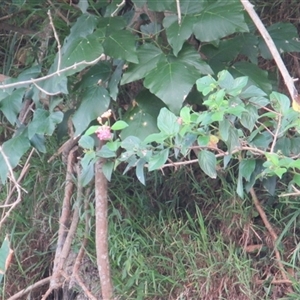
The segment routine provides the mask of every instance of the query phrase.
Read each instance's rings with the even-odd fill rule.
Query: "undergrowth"
[[[296,299],[299,283],[294,284],[294,294],[285,298],[282,286],[268,284],[278,271],[274,262],[270,239],[250,200],[236,197],[233,174],[224,174],[216,181],[209,180],[199,172],[190,167],[164,173],[154,172],[149,174],[146,187],[142,185],[129,175],[125,176],[118,173],[114,175],[110,184],[109,237],[110,260],[115,290],[120,299],[284,299]],[[23,182],[23,188],[28,191],[18,209],[14,211],[6,225],[5,232],[1,232],[1,239],[6,234],[10,235],[14,252],[14,259],[6,278],[2,292],[2,299],[6,299],[17,291],[49,275],[56,242],[56,235],[65,178],[64,165],[60,160],[48,165],[46,155],[35,155],[32,159],[30,170]],[[298,230],[300,210],[297,201],[271,197],[261,188],[261,196],[265,207],[278,233],[282,233],[279,240],[281,250],[290,269],[299,270],[299,249]],[[91,218],[90,242],[86,249],[86,254],[89,273],[85,274],[84,280],[89,283],[92,279],[88,277],[97,276],[95,259],[93,222]],[[82,208],[82,224],[78,227],[77,236],[73,243],[73,252],[78,251],[83,233],[84,212]],[[45,290],[41,288],[31,294],[31,299],[39,299]],[[91,216],[93,214],[93,191],[89,196]],[[252,251],[250,246],[262,245],[261,249]]]

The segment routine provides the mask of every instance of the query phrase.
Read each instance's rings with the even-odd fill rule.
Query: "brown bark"
[[[113,289],[111,280],[109,260],[108,243],[108,201],[107,180],[103,173],[102,166],[105,161],[102,157],[95,163],[95,194],[96,234],[96,242],[97,264],[100,279],[102,296],[102,300],[108,300],[113,299]]]

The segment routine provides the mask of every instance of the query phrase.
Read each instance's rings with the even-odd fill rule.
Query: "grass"
[[[267,244],[267,234],[249,199],[242,200],[236,196],[233,177],[230,173],[228,179],[209,181],[198,169],[186,168],[164,174],[157,172],[149,173],[146,187],[139,184],[134,177],[114,174],[110,187],[109,232],[110,261],[115,290],[120,299],[170,300],[181,299],[246,299],[295,299],[300,286],[295,282],[295,292],[283,298],[282,288],[267,283],[263,285],[254,283],[268,274],[274,275],[278,272],[274,265],[272,249],[265,246],[260,253],[245,253],[243,246],[261,243]],[[23,182],[22,186],[29,191],[18,208],[11,216],[5,230],[1,235],[1,241],[5,234],[9,234],[15,254],[4,284],[6,295],[10,295],[40,279],[48,276],[54,251],[65,178],[64,165],[58,161],[47,165],[47,155],[35,155],[32,160],[30,170]],[[300,252],[297,237],[297,227],[299,223],[299,206],[296,201],[290,202],[283,198],[280,203],[265,206],[278,231],[282,232],[281,243],[287,250],[286,265],[300,274],[299,263]],[[87,248],[87,257],[89,261],[89,270],[84,276],[85,281],[95,280],[95,289],[99,289],[95,259],[93,221],[91,221],[90,243]],[[83,234],[84,212],[73,247],[74,252],[78,251]],[[40,290],[30,296],[37,300],[45,290]],[[93,192],[90,196],[90,211],[93,216]]]

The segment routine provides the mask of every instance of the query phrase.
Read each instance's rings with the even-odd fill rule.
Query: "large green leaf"
[[[148,8],[153,11],[160,12],[162,12],[168,10],[174,10],[176,3],[175,5],[175,1],[171,0],[148,0]],[[137,2],[139,1],[134,1]]]
[[[199,54],[194,48],[194,47],[188,44],[184,44],[181,51],[180,51],[176,60],[183,63],[191,70],[195,69],[194,68],[202,74],[212,74],[214,73],[210,66],[203,60]]]
[[[158,97],[168,106],[170,110],[178,114],[185,99],[188,94],[198,78],[200,74],[195,68],[191,67],[186,63],[182,61],[174,59],[166,63],[164,62],[158,63],[156,68],[152,70],[148,74],[145,79],[144,84],[148,89]]]
[[[33,119],[31,123],[29,124],[28,129],[28,136],[30,140],[35,134],[39,134],[52,135],[52,134],[55,129],[56,125],[62,121],[63,117],[63,113],[60,111],[58,111],[50,113],[50,112],[43,109],[37,109],[34,113]]]
[[[103,44],[103,46],[107,55],[116,59],[122,59],[129,62],[137,63],[139,62],[138,57],[136,53],[136,49],[135,44],[136,43],[135,38],[129,31],[119,30],[121,31],[114,32],[106,38]]]
[[[204,7],[204,1],[186,0],[180,0],[179,2],[180,4],[181,12],[183,15],[188,14],[195,14],[200,12]]]
[[[178,24],[178,17],[174,15],[172,15],[165,18],[163,24],[166,29],[167,38],[170,45],[172,46],[174,55],[177,56],[178,52],[182,49],[183,44],[191,35],[193,31],[193,26],[195,22],[195,18],[191,16],[186,16],[182,18],[182,20],[181,24]]]
[[[9,140],[3,143],[2,148],[3,151],[5,155],[9,162],[12,169],[17,166],[21,158],[26,152],[29,148],[30,147],[30,143],[28,139],[25,135],[26,134],[23,134],[16,136]],[[4,159],[2,154],[0,152],[0,178],[3,184],[5,183],[7,177],[8,171],[8,167],[6,162]]]
[[[98,116],[100,116],[107,110],[110,103],[110,99],[108,91],[104,88],[100,86],[90,87],[90,88],[86,90],[82,96],[82,101],[79,107],[76,111],[72,119],[75,127],[75,136],[79,135],[87,128],[91,121],[97,119]]]
[[[18,113],[19,113],[22,107],[22,102],[25,90],[24,88],[19,88],[14,91],[9,95],[0,101],[0,109],[3,113],[7,119],[12,125],[16,123]]]
[[[198,18],[193,29],[196,38],[202,42],[207,42],[214,41],[234,33],[237,32],[248,32],[248,27],[244,20],[243,10],[241,5],[239,1],[228,1],[220,0],[206,6]]]
[[[129,136],[136,136],[140,139],[143,140],[148,136],[153,133],[158,132],[157,123],[157,117],[161,108],[164,106],[164,103],[158,98],[147,90],[144,90],[138,94],[135,100],[134,105],[125,115],[124,120],[129,126],[122,130],[121,134],[122,140]]]
[[[102,54],[104,50],[98,38],[94,33],[85,37],[80,37],[76,39],[70,44],[68,48],[62,56],[62,61],[61,68],[65,68],[73,65],[82,61],[86,61],[88,62],[94,60]],[[86,65],[82,65],[63,73],[67,76],[76,73],[80,71],[86,67]]]
[[[137,54],[139,62],[138,64],[130,64],[127,71],[124,74],[121,81],[121,84],[124,84],[132,82],[143,78],[153,69],[154,69],[159,61],[165,61],[165,56],[161,50],[152,44],[147,43],[139,47],[137,51]]]
[[[199,152],[198,156],[198,160],[200,168],[210,177],[212,178],[216,178],[217,176],[216,168],[217,162],[215,155],[211,152],[206,150],[203,150]]]
[[[300,52],[300,45],[299,36],[296,28],[293,24],[289,23],[276,23],[267,28],[269,33],[280,53],[289,52]],[[259,49],[263,58],[267,59],[271,59],[273,58],[263,38],[259,38]]]

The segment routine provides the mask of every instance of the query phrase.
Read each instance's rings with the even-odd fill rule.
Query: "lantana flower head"
[[[96,134],[99,139],[99,140],[103,141],[112,139],[112,133],[110,129],[110,126],[104,125],[100,126],[99,127],[95,132]]]

